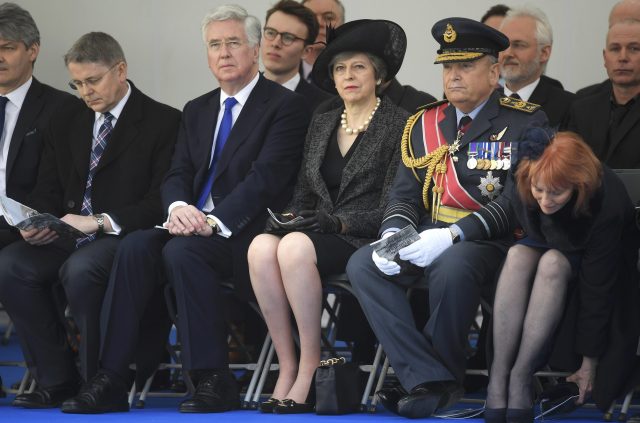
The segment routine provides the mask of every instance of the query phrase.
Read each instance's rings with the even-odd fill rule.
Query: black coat
[[[81,104],[80,100],[69,94],[41,83],[34,77],[21,107],[9,147],[5,174],[6,182],[6,195],[11,198],[22,203],[26,203],[28,194],[32,191],[36,184],[41,155],[44,145],[44,137],[52,115],[58,110],[73,104]],[[4,217],[0,217],[0,229],[9,230],[10,226],[6,222]]]
[[[627,113],[618,127],[614,129],[610,143],[607,137],[611,107],[612,89],[611,84],[604,84],[592,94],[577,99],[572,105],[567,129],[580,134],[591,148],[599,159],[610,167],[616,169],[625,169],[640,168],[640,112],[640,99],[636,98],[635,103]]]
[[[131,95],[123,109],[95,172],[92,188],[92,204],[94,213],[107,213],[122,229],[122,235],[138,229],[149,228],[162,222],[163,214],[160,199],[160,184],[169,165],[176,139],[180,118],[179,111],[151,99],[130,83]],[[29,198],[29,204],[41,212],[47,212],[60,217],[66,214],[80,214],[88,174],[95,112],[81,103],[75,103],[62,109],[53,117],[47,135],[36,187]]]
[[[528,101],[537,104],[541,105],[543,110],[548,118],[550,126],[561,130],[565,128],[568,122],[570,107],[575,98],[575,94],[564,90],[553,83],[549,81],[548,77],[541,77],[539,82]]]
[[[472,214],[457,223],[463,228],[465,240],[495,238],[511,232],[514,227],[522,227],[529,237],[566,253],[580,256],[576,282],[570,291],[564,316],[558,330],[549,363],[554,367],[573,372],[581,365],[581,356],[598,357],[599,361],[593,393],[596,403],[604,412],[615,398],[622,394],[635,358],[640,328],[640,317],[637,262],[640,234],[636,226],[634,208],[623,184],[609,168],[605,167],[601,186],[590,202],[591,217],[574,218],[564,209],[550,217],[551,223],[543,233],[541,213],[522,204],[518,196],[512,178],[502,197],[477,212],[481,219]]]

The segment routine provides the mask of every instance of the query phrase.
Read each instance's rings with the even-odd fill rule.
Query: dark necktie
[[[462,134],[466,133],[466,132],[472,121],[471,117],[467,115],[466,115],[461,118],[461,119],[458,126],[458,129]]]
[[[6,105],[8,101],[8,98],[4,96],[0,96],[0,139],[2,138],[3,130],[4,132],[5,117],[5,113]],[[1,149],[3,144],[0,144]],[[1,151],[0,154],[1,156]]]
[[[237,101],[234,97],[229,97],[224,102],[224,114],[217,135],[210,165],[207,174],[207,178],[198,198],[196,206],[201,211],[206,203],[211,191],[215,174],[216,165],[221,154],[222,150],[231,131],[233,123],[232,110]]]
[[[521,98],[519,94],[515,92],[514,92],[508,97],[512,97],[511,98],[520,100]]]
[[[97,136],[93,142],[90,158],[89,169],[83,201],[81,208],[81,215],[89,216],[93,214],[92,203],[92,181],[95,174],[96,168],[106,147],[108,141],[111,135],[113,129],[112,120],[114,116],[108,112],[104,114],[104,120],[98,131]],[[96,235],[93,234],[88,237],[79,239],[76,245],[79,246],[94,239]]]

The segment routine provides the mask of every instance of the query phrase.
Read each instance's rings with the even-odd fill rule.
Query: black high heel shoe
[[[506,423],[506,418],[507,408],[484,408],[484,419],[485,423]]]
[[[262,413],[273,413],[274,411],[275,406],[277,406],[280,402],[280,400],[272,397],[270,397],[270,398],[263,402],[259,404],[259,411]]]
[[[534,419],[534,413],[533,408],[523,409],[514,409],[508,408],[506,411],[506,423],[533,423]]]
[[[298,403],[291,399],[283,399],[273,408],[273,412],[277,414],[293,414],[310,413],[314,411],[315,404],[311,403]]]

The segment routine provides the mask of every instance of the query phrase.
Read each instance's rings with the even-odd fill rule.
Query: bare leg
[[[305,403],[307,398],[313,377],[320,360],[320,328],[322,297],[322,288],[320,276],[317,269],[317,258],[313,244],[307,236],[301,233],[292,233],[285,236],[280,243],[278,250],[278,259],[286,294],[296,320],[300,337],[300,361],[297,378],[287,396],[287,397],[299,403]]]
[[[279,362],[279,375],[272,396],[277,399],[284,399],[295,381],[297,372],[297,358],[292,336],[291,317],[288,301],[284,289],[277,259],[277,251],[280,238],[272,235],[263,234],[256,237],[251,244],[248,251],[249,270],[253,289],[270,333]]]
[[[556,250],[549,250],[543,254],[539,261],[538,266],[524,323],[522,337],[517,358],[510,375],[508,407],[512,409],[527,409],[532,407],[533,403],[532,378],[535,371],[545,359],[546,350],[563,312],[568,283],[571,272],[571,266],[567,258],[560,252]]]
[[[514,245],[509,251],[498,281],[493,310],[493,335],[494,355],[490,373],[486,406],[493,409],[506,408],[510,370],[515,362],[522,331],[523,324],[533,278],[541,253],[535,249],[522,245]]]

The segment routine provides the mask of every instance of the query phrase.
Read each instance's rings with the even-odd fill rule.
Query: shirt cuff
[[[216,221],[216,222],[220,229],[219,235],[223,236],[223,237],[227,238],[231,237],[232,233],[218,218],[213,215],[207,215],[207,217],[211,218]]]
[[[401,229],[397,228],[388,228],[382,233],[380,238],[383,239],[387,237],[385,235],[389,236],[399,231]],[[388,234],[390,235],[387,235]]]
[[[456,223],[450,225],[450,228],[453,228],[459,236],[461,241],[465,240],[464,232],[462,230]]]
[[[103,216],[109,220],[112,229],[113,230],[108,232],[104,232],[104,234],[111,235],[120,235],[120,234],[122,230],[120,226],[107,214],[103,213]]]

